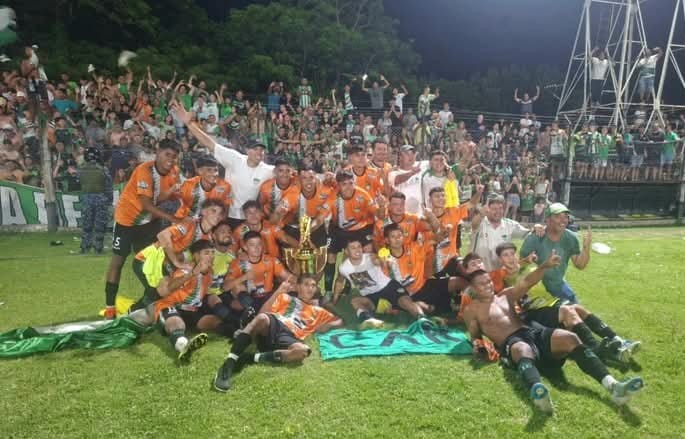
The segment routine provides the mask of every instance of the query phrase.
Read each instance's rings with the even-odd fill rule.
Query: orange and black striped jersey
[[[449,260],[459,256],[459,250],[457,246],[458,227],[462,220],[468,217],[469,209],[469,204],[465,203],[457,207],[445,208],[443,214],[437,218],[440,222],[442,231],[448,230],[447,235],[439,241],[433,232],[426,235],[426,242],[431,242],[433,246],[430,250],[430,254],[432,259],[432,268],[435,273],[439,272],[444,269]]]
[[[391,255],[387,258],[384,270],[388,276],[398,282],[412,295],[417,293],[424,285],[426,280],[425,271],[425,245],[413,241],[410,245],[404,246],[402,255],[398,257]]]
[[[263,220],[259,229],[254,231],[258,232],[261,235],[264,248],[264,253],[278,259],[280,255],[280,247],[277,241],[283,241],[286,235],[284,231],[280,227],[276,226],[265,220]],[[233,245],[234,253],[237,254],[239,250],[244,247],[244,243],[243,238],[248,231],[253,231],[245,222],[233,231]]]
[[[327,310],[321,307],[306,303],[295,297],[282,293],[275,300],[267,312],[272,314],[291,331],[296,338],[303,340],[309,335],[313,334],[317,328],[324,324],[338,320],[338,318]]]
[[[154,303],[154,315],[157,320],[161,311],[167,308],[177,307],[187,311],[196,311],[202,306],[203,300],[208,293],[209,288],[212,282],[212,274],[211,271],[205,274],[200,273],[187,280],[179,289],[160,299]],[[177,278],[185,276],[188,273],[184,270],[178,269],[172,274],[171,278]]]
[[[364,168],[363,174],[357,174],[352,166],[349,166],[344,169],[349,171],[354,175],[355,181],[355,185],[366,191],[373,198],[379,195],[382,195],[384,186],[382,171],[376,168],[368,166]]]
[[[242,276],[249,271],[253,273],[253,279],[244,281],[244,285],[248,293],[254,296],[261,296],[273,292],[275,283],[274,280],[281,277],[286,273],[286,269],[282,264],[279,259],[264,254],[260,260],[255,263],[245,260],[236,259],[231,262],[227,276],[230,279],[236,279]]]
[[[178,169],[174,166],[166,175],[162,175],[157,171],[154,160],[143,163],[136,167],[120,196],[114,215],[115,222],[123,226],[133,226],[146,224],[152,221],[153,217],[151,213],[145,211],[139,197],[142,196],[150,198],[153,204],[157,205],[160,195],[168,192],[174,185],[178,183]]]
[[[374,224],[378,206],[366,191],[356,186],[353,195],[348,199],[343,198],[339,192],[336,197],[332,212],[332,216],[336,226],[343,230],[350,231],[355,231]]]
[[[432,230],[427,221],[418,217],[418,215],[407,213],[406,212],[401,221],[395,223],[399,226],[403,233],[404,239],[403,244],[406,246],[413,242],[417,239],[419,233],[424,233]],[[376,220],[374,230],[374,242],[378,248],[385,246],[384,232],[383,234],[384,227],[395,222],[388,215],[384,220]]]
[[[336,194],[334,189],[318,182],[316,189],[313,195],[306,197],[301,190],[290,192],[282,198],[286,201],[289,210],[285,217],[290,218],[290,222],[283,221],[283,224],[299,224],[299,219],[306,215],[313,219],[321,216],[325,218],[330,216],[333,204],[335,203]]]
[[[208,199],[214,199],[219,201],[223,204],[227,211],[232,204],[232,187],[228,182],[218,177],[216,184],[211,190],[207,191],[201,186],[201,177],[198,176],[185,180],[181,186],[180,195],[181,205],[174,215],[178,218],[191,217],[199,216],[202,203]]]
[[[259,190],[258,201],[264,213],[268,217],[272,214],[281,201],[285,199],[289,204],[292,197],[288,197],[288,194],[295,194],[299,193],[299,181],[292,177],[290,185],[286,188],[280,188],[276,182],[276,178],[272,178],[262,183]],[[291,219],[290,212],[285,216],[284,224],[290,224]]]

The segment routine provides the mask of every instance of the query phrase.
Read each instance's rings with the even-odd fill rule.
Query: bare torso
[[[490,299],[476,299],[469,307],[473,306],[471,312],[477,321],[481,331],[485,335],[498,346],[502,346],[507,337],[517,330],[524,326],[520,318],[514,314],[510,307],[507,297],[503,296],[494,296]]]

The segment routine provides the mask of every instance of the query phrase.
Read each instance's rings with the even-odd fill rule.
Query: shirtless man
[[[545,270],[558,266],[562,260],[555,252],[534,271],[521,280],[513,287],[503,290],[500,295],[495,295],[493,283],[487,272],[479,269],[470,275],[470,285],[475,295],[474,301],[465,310],[464,317],[469,333],[474,341],[485,335],[497,346],[504,364],[516,368],[530,391],[530,396],[534,405],[544,412],[552,412],[553,408],[548,389],[541,381],[541,377],[537,367],[561,367],[568,357],[574,360],[583,371],[594,378],[611,393],[612,399],[619,405],[625,405],[632,396],[642,388],[644,384],[642,379],[638,377],[619,382],[609,374],[605,366],[589,347],[585,346],[574,333],[561,329],[528,327],[515,313],[514,305],[528,290],[541,280]],[[478,351],[474,343],[474,354]]]

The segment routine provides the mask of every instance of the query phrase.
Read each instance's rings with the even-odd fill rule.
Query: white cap
[[[132,120],[126,120],[123,125],[123,129],[126,130],[128,130],[134,126],[134,121]]]

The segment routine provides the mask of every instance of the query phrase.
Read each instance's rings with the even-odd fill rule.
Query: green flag
[[[112,321],[80,322],[50,327],[38,328],[28,327],[13,330],[0,335],[0,358],[16,358],[41,353],[54,352],[71,348],[94,349],[106,349],[126,347],[136,342],[141,335],[151,329],[151,327],[145,327],[129,318],[120,318]]]
[[[472,351],[472,346],[465,333],[459,329],[439,327],[428,322],[415,322],[407,328],[402,330],[366,330],[362,331],[342,330],[334,330],[326,333],[317,335],[323,360],[368,356],[379,356],[409,354],[434,354],[469,355]]]

